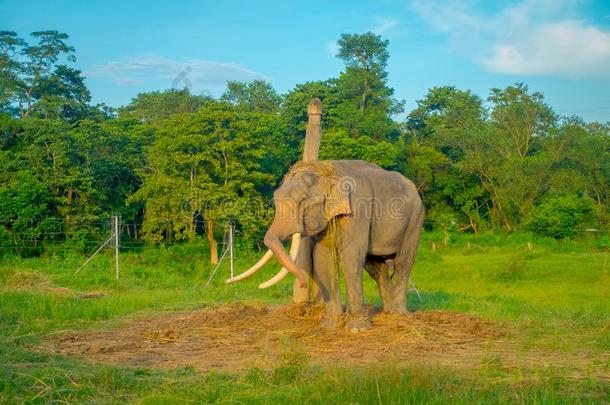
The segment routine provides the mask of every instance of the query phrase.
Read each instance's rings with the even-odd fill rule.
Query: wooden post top
[[[322,111],[323,111],[322,107],[322,103],[320,99],[318,98],[313,98],[309,103],[307,109],[308,116],[309,115],[322,115]]]
[[[306,133],[304,145],[303,161],[313,161],[318,160],[321,137],[321,126],[322,104],[318,98],[313,98],[308,105],[307,109],[308,117],[308,124],[306,128]]]

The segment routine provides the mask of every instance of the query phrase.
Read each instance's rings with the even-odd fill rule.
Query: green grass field
[[[255,288],[278,268],[270,266],[246,282],[226,287],[222,282],[229,269],[224,266],[208,288],[203,287],[211,270],[204,247],[191,244],[130,250],[121,255],[122,273],[119,281],[114,280],[112,256],[99,256],[79,274],[73,274],[85,258],[76,255],[29,259],[3,258],[0,264],[0,403],[42,402],[79,403],[85,401],[104,403],[131,401],[141,403],[379,403],[608,403],[610,396],[610,258],[599,241],[563,242],[536,240],[526,236],[454,237],[445,245],[442,237],[425,235],[413,277],[423,296],[409,295],[409,308],[416,311],[443,310],[472,314],[504,326],[512,350],[491,352],[474,368],[444,368],[434,364],[384,364],[363,368],[322,367],[308,363],[306,353],[290,354],[270,369],[254,368],[243,374],[198,371],[192,367],[165,370],[109,365],[43,353],[36,347],[51,336],[74,330],[106,327],[129,317],[200,308],[219,303],[253,300],[269,305],[287,303],[291,293],[291,279],[268,291]],[[380,303],[373,282],[367,277],[365,284],[368,303]],[[237,269],[245,269],[255,256],[238,253]]]

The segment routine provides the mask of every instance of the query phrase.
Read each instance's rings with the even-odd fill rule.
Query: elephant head
[[[291,169],[284,179],[281,185],[274,193],[275,214],[274,219],[265,236],[264,241],[269,250],[257,264],[247,271],[225,282],[229,283],[240,280],[258,271],[274,254],[283,266],[282,270],[273,278],[259,287],[265,288],[277,283],[289,272],[294,274],[303,286],[307,284],[307,277],[303,271],[299,269],[294,260],[297,254],[301,235],[309,237],[314,236],[326,230],[331,219],[341,215],[346,215],[352,212],[350,201],[350,185],[341,181],[341,177],[330,163],[316,161],[308,163],[300,162]],[[292,244],[289,257],[284,250],[282,242],[292,236]]]

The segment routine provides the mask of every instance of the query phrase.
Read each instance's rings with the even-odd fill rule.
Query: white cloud
[[[432,1],[416,0],[411,3],[411,8],[436,30],[447,35],[450,48],[467,55],[489,71],[508,74],[531,75],[543,75],[548,74],[571,77],[602,76],[610,75],[610,33],[593,25],[578,15],[577,10],[578,0],[559,1],[547,0],[525,0],[499,10],[492,14],[484,14],[476,10],[477,1]]]
[[[370,29],[374,34],[381,35],[387,38],[395,38],[399,37],[403,35],[407,32],[402,25],[401,21],[394,18],[389,17],[387,18],[381,18],[377,19],[377,23],[374,27]]]
[[[249,81],[258,79],[269,80],[265,75],[236,64],[218,62],[196,59],[191,59],[180,61],[152,55],[134,57],[118,61],[111,61],[97,67],[86,73],[92,77],[111,77],[118,85],[133,85],[140,84],[148,80],[154,80],[163,79],[167,80],[167,87],[186,87],[202,91],[208,89],[216,90],[224,88],[228,80]]]
[[[379,20],[378,25],[375,26],[372,30],[375,34],[382,35],[390,33],[390,31],[400,25],[400,21],[396,19],[392,18],[384,18]]]
[[[134,86],[142,84],[144,80],[140,78],[126,77],[115,77],[113,80],[115,83],[124,86]]]
[[[406,32],[400,29],[401,22],[394,18],[378,18],[374,27],[370,28],[370,31],[378,35],[388,38],[394,38],[404,34]],[[325,43],[324,46],[325,49],[328,54],[334,57],[336,56],[339,50],[338,40],[333,40]]]

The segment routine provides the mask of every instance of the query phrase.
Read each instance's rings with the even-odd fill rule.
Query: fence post
[[[229,252],[230,260],[230,265],[231,277],[233,277],[234,273],[233,250],[233,225],[229,221],[229,235],[228,248],[223,249],[222,253],[218,262],[211,273],[205,285],[206,288],[211,281],[213,277],[219,268],[227,254]],[[227,245],[223,243],[223,247]],[[224,237],[223,240],[227,240]]]
[[[116,216],[113,216],[113,222],[115,245],[115,270],[116,280],[120,279],[119,278],[119,273],[120,269],[119,264],[119,243],[120,233],[119,226],[118,215],[114,215]]]
[[[233,235],[233,225],[230,221],[229,226],[229,246],[230,252],[229,250],[230,258],[230,273],[232,279],[234,276],[234,251],[233,242],[234,244]]]

